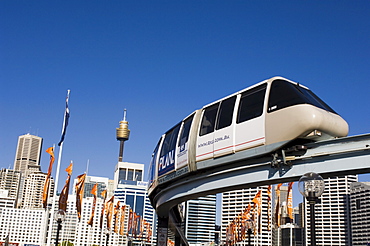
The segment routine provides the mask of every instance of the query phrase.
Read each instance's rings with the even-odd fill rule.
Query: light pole
[[[247,220],[246,221],[247,230],[248,238],[248,246],[251,246],[251,235],[254,228],[254,224],[253,220],[249,219]]]
[[[55,246],[58,246],[59,237],[59,233],[62,227],[62,225],[61,225],[65,220],[65,211],[61,209],[59,209],[54,215],[54,219],[56,220],[58,225],[57,226],[57,232],[56,237]]]
[[[308,202],[310,206],[310,222],[311,226],[310,230],[311,234],[311,245],[314,246],[316,245],[315,222],[315,213],[314,208],[315,204],[320,202],[319,198],[322,194],[324,190],[325,186],[325,184],[323,179],[319,174],[312,172],[311,172],[304,174],[300,179],[298,185],[299,190],[301,194],[305,197]]]
[[[107,227],[106,229],[106,246],[108,246],[109,242],[110,231]]]

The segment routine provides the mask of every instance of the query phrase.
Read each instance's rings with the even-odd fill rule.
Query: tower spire
[[[125,108],[124,111],[123,120],[118,123],[120,123],[119,128],[116,128],[116,138],[119,142],[120,140],[119,162],[122,162],[123,157],[124,143],[126,141],[129,139],[130,131],[128,128],[128,122],[126,119],[127,110]]]

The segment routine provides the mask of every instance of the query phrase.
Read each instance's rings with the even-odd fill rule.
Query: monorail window
[[[180,134],[180,139],[178,145],[179,146],[181,146],[188,142],[188,139],[191,126],[192,122],[194,116],[192,116],[190,117],[184,121],[183,127]]]
[[[257,87],[247,91],[242,94],[240,100],[237,119],[237,123],[241,123],[254,118],[261,116],[263,112],[263,108],[266,89],[266,84],[264,84]]]
[[[219,103],[217,103],[213,105],[208,107],[204,110],[204,112],[200,128],[200,134],[198,135],[202,136],[205,135],[214,131],[215,122]]]
[[[161,157],[165,155],[169,152],[175,149],[177,138],[180,127],[181,124],[176,125],[176,126],[166,133],[166,135],[162,145],[160,157]]]
[[[301,104],[309,104],[321,108],[330,112],[334,113],[336,112],[332,109],[311,91],[300,86],[280,79],[272,82],[268,106],[268,112],[272,112],[291,106]]]
[[[233,96],[233,97],[226,99],[225,100],[221,102],[220,109],[219,108],[217,123],[216,130],[218,130],[231,125],[234,108],[236,97],[237,96]]]

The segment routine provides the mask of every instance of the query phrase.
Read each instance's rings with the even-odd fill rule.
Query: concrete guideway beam
[[[173,182],[153,196],[152,202],[157,212],[158,216],[168,217],[168,212],[170,208],[184,201],[202,196],[224,192],[239,189],[299,180],[301,176],[308,172],[315,172],[324,177],[352,174],[370,173],[370,134],[362,135],[315,143],[307,145],[308,149],[302,156],[287,156],[288,164],[284,164],[285,160],[279,160],[280,164],[276,167],[272,167],[272,162],[270,157],[265,157],[253,160],[234,160],[226,165],[220,165],[210,168],[204,168],[200,171]]]

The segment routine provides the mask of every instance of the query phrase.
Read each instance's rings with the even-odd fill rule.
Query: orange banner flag
[[[92,195],[94,196],[93,201],[92,210],[90,218],[88,222],[86,223],[91,226],[93,225],[94,214],[95,216],[96,203],[97,195],[98,183],[95,183],[95,184],[92,189],[91,192]]]
[[[120,224],[120,227],[119,234],[123,236],[124,235],[125,223],[124,224],[125,220],[125,215],[126,205],[123,205],[121,208]]]
[[[107,224],[107,229],[110,230],[111,228],[111,224],[112,220],[113,210],[114,196],[112,196],[106,203],[106,208]]]
[[[104,214],[105,210],[105,204],[107,193],[106,189],[105,191],[104,189],[101,193],[102,198],[103,196],[102,212],[101,210],[100,221],[100,229],[104,228],[103,227]]]
[[[267,222],[268,224],[267,228],[269,232],[271,229],[271,202],[272,198],[271,200],[272,195],[271,190],[271,185],[269,185],[267,189],[267,193],[268,197],[267,199],[268,205],[267,215],[268,217]]]
[[[59,209],[64,210],[62,211],[67,212],[67,205],[69,190],[70,180],[72,172],[73,165],[72,161],[69,166],[65,170],[68,174],[65,185],[63,188],[59,197]]]
[[[259,190],[255,196],[252,201],[256,206],[257,204],[257,214],[260,215],[261,213],[262,203],[261,190]]]
[[[288,185],[287,202],[287,212],[289,217],[292,223],[293,219],[293,204],[292,191],[292,187],[294,183],[295,182],[290,182]]]
[[[280,226],[280,188],[282,185],[282,183],[281,183],[277,185],[276,191],[276,195],[277,199],[275,209],[275,222],[277,226]]]
[[[146,229],[146,241],[149,242],[151,241],[152,232],[150,223],[145,221]]]
[[[130,207],[129,213],[128,226],[127,235],[131,233],[132,226],[133,222],[133,212],[131,208]]]
[[[43,195],[42,202],[43,200],[43,208],[46,208],[47,206],[47,202],[49,190],[50,184],[50,178],[52,170],[52,167],[55,160],[54,153],[54,149],[53,147],[49,147],[46,151],[50,156],[50,161],[47,175],[44,186]]]
[[[77,182],[75,186],[76,192],[76,205],[77,213],[79,221],[81,220],[82,201],[83,199],[84,189],[84,185],[86,176],[86,172],[85,174],[79,175],[77,178]]]
[[[120,209],[120,201],[118,201],[114,209],[114,226],[113,231],[118,234],[118,213]]]

